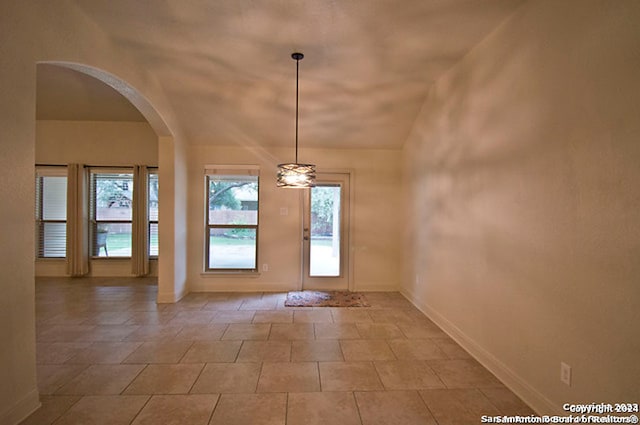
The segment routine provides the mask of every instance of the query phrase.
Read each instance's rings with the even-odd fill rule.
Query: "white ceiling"
[[[292,146],[294,138],[295,103],[295,61],[289,56],[296,50],[306,55],[300,63],[300,146],[335,148],[398,148],[402,146],[423,103],[430,84],[460,59],[521,4],[523,0],[325,0],[321,1],[265,0],[91,0],[75,0],[77,7],[106,32],[120,48],[125,50],[160,81],[190,144],[229,144],[250,140],[264,146]],[[136,121],[142,119],[124,99],[100,82],[72,71],[41,65],[38,69],[38,119],[122,120]]]

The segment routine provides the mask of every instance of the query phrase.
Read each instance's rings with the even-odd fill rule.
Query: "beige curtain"
[[[147,182],[148,176],[148,170],[146,166],[137,164],[134,168],[133,214],[132,225],[132,274],[136,276],[143,276],[149,274],[148,231],[148,186]]]
[[[87,173],[84,167],[80,164],[68,164],[67,193],[67,274],[71,276],[83,276],[89,272],[88,209],[88,204],[85,200],[85,195],[87,192]]]

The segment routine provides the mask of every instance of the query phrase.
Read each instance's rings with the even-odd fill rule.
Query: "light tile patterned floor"
[[[534,412],[398,293],[367,293],[371,308],[284,308],[285,293],[191,293],[177,304],[155,305],[157,290],[153,279],[40,279],[36,282],[37,368],[42,407],[22,424],[149,424],[230,425],[323,424],[360,425],[435,424],[439,425],[479,423],[481,415],[528,415]]]

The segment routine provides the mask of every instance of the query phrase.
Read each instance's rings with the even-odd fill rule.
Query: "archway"
[[[140,92],[125,81],[110,73],[92,66],[72,62],[58,61],[42,61],[37,64],[48,64],[68,68],[92,77],[106,84],[128,100],[144,117],[150,125],[158,137],[174,137],[165,121],[151,103]]]
[[[174,137],[166,122],[155,107],[151,103],[141,92],[122,79],[104,70],[91,66],[79,63],[60,61],[42,61],[37,63],[63,68],[77,72],[103,83],[125,98],[142,115],[153,131],[158,148],[157,164],[159,168],[160,196],[164,201],[160,201],[160,214],[163,218],[158,225],[161,244],[162,255],[158,255],[158,300],[162,302],[172,302],[176,300],[174,265],[174,213],[175,163],[175,148]],[[185,292],[182,288],[179,292]]]

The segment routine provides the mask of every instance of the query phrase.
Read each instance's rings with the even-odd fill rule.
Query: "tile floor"
[[[100,424],[277,425],[306,425],[339,423],[343,425],[416,424],[479,424],[481,415],[532,415],[531,410],[399,293],[367,293],[371,308],[284,308],[285,293],[192,293],[176,304],[155,305],[156,291],[154,279],[38,279],[36,280],[37,370],[42,407],[21,424]]]

